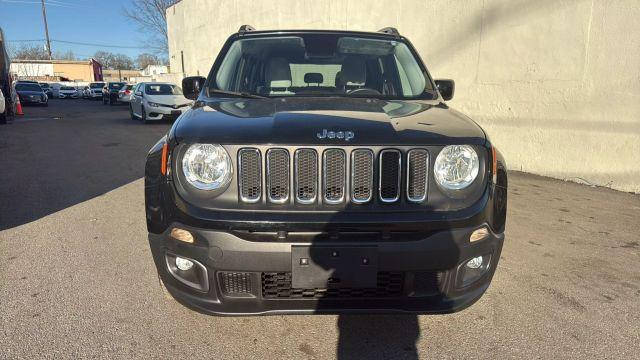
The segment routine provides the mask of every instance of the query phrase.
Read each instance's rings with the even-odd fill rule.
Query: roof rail
[[[247,32],[255,31],[255,28],[253,26],[244,24],[246,25],[241,25],[238,31],[241,34],[245,34],[243,33]]]
[[[378,32],[396,36],[399,37],[400,37],[400,33],[399,32],[396,28],[392,27],[386,27],[379,30],[378,31]]]

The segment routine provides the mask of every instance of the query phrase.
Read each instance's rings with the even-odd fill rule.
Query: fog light
[[[478,257],[473,258],[466,263],[466,267],[470,268],[471,269],[477,269],[481,267],[483,263],[483,258],[482,256],[478,256]]]
[[[194,241],[193,235],[188,231],[183,229],[175,228],[174,227],[171,231],[170,235],[175,239],[181,241],[189,243],[193,243]]]
[[[484,254],[486,255],[478,256],[474,257],[466,261],[461,263],[458,268],[457,278],[456,282],[458,288],[466,287],[481,279],[487,272],[490,266],[491,254]]]
[[[482,227],[482,228],[476,230],[471,233],[470,238],[470,242],[474,242],[482,240],[488,237],[489,233],[489,231],[486,227]]]
[[[187,271],[193,268],[194,264],[192,261],[180,257],[176,257],[175,262],[176,266],[179,270],[186,271]]]

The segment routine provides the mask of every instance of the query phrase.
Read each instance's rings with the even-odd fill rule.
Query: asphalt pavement
[[[146,125],[130,119],[126,106],[106,106],[89,100],[52,100],[49,107],[25,107],[25,116],[8,125],[0,125],[0,346],[0,358],[149,358],[270,359],[293,358],[323,359],[466,358],[638,358],[640,343],[640,196],[519,173],[510,173],[510,181],[506,241],[494,282],[481,300],[465,311],[449,315],[427,316],[297,316],[215,317],[198,314],[165,297],[160,288],[146,238],[143,190],[144,159],[149,148],[171,127],[170,122]]]

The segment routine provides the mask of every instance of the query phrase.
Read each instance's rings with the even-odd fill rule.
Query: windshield
[[[111,90],[119,89],[123,87],[124,85],[124,83],[109,83],[108,88]]]
[[[104,83],[90,83],[89,86],[91,88],[100,88],[104,87]]]
[[[63,86],[59,89],[62,90],[77,90],[73,87],[65,86]]]
[[[234,41],[226,53],[210,84],[210,91],[219,90],[253,94],[263,96],[362,96],[398,99],[435,98],[435,93],[429,80],[411,50],[403,41],[334,34],[307,34],[296,36],[282,36],[241,39]]]
[[[50,85],[45,83],[44,84],[40,84],[41,88],[45,89],[46,88],[50,88]]]
[[[166,84],[147,84],[145,87],[145,93],[148,95],[183,95],[182,90],[178,87],[174,85]]]
[[[16,92],[17,91],[29,91],[42,92],[42,88],[38,84],[28,83],[19,83],[15,85]]]

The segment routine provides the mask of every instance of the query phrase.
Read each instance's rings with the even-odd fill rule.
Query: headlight
[[[182,162],[182,168],[184,176],[191,185],[202,190],[214,190],[227,185],[231,178],[232,172],[232,168],[231,159],[224,148],[220,145],[208,144],[193,144],[188,148],[183,157]]]
[[[479,159],[475,150],[470,145],[451,145],[445,147],[439,154],[436,159],[434,167],[434,173],[436,181],[439,185],[447,190],[460,190],[466,188],[473,183],[477,176],[479,171]]]
[[[157,103],[151,102],[147,102],[148,105],[152,107],[158,107],[161,106]]]

